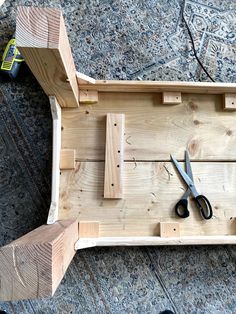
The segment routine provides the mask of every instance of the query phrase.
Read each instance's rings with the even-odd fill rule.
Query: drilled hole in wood
[[[176,231],[176,228],[172,229],[175,231]]]
[[[117,126],[116,122],[114,125],[115,126]]]
[[[118,153],[120,153],[120,150],[118,150]]]
[[[114,186],[113,182],[111,185],[112,186]]]
[[[232,102],[232,105],[234,105],[234,102]]]
[[[178,99],[178,97],[175,98]]]
[[[121,166],[117,165],[118,168]]]

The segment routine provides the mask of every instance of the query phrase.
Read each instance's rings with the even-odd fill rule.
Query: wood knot
[[[200,121],[199,120],[195,120],[193,121],[195,125],[199,125],[200,123]]]
[[[191,101],[189,104],[190,109],[194,111],[196,111],[198,109],[198,105]]]
[[[188,145],[188,150],[190,154],[191,155],[195,155],[199,148],[199,142],[196,140],[191,140],[189,144]]]
[[[230,136],[233,134],[232,130],[228,129],[226,132],[227,135]]]

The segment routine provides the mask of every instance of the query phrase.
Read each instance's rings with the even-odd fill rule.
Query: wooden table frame
[[[5,246],[0,249],[0,299],[5,301],[43,297],[53,295],[73,257],[76,250],[93,246],[153,245],[221,244],[236,244],[236,235],[192,236],[180,236],[178,223],[160,222],[160,236],[135,236],[131,237],[121,236],[99,236],[99,221],[80,221],[78,225],[78,219],[59,220],[59,203],[60,169],[74,169],[76,160],[74,149],[61,149],[61,109],[68,108],[76,108],[81,104],[92,104],[98,102],[98,94],[107,92],[122,93],[161,93],[163,97],[163,104],[179,104],[183,93],[216,94],[223,95],[224,105],[225,110],[236,110],[236,84],[230,83],[161,82],[141,81],[111,81],[95,80],[76,71],[62,14],[58,9],[27,7],[18,7],[16,25],[16,39],[18,47],[28,65],[45,92],[49,96],[53,121],[53,155],[51,204],[47,224],[42,226],[35,230]],[[125,116],[121,114],[107,115],[107,131],[111,137],[107,137],[106,148],[105,180],[104,193],[107,198],[122,198],[123,192],[123,163],[124,141],[123,137]],[[113,154],[119,146],[118,154]],[[114,130],[113,125],[119,127]],[[112,182],[116,182],[115,188]]]

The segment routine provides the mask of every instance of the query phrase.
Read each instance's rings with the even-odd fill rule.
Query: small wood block
[[[180,104],[182,101],[181,92],[163,92],[163,104]]]
[[[92,222],[86,221],[83,221],[79,222],[79,238],[95,238],[99,237],[99,222]]]
[[[82,104],[93,104],[98,102],[98,92],[94,90],[82,90],[81,88],[79,98],[79,102]]]
[[[223,95],[223,102],[224,110],[236,110],[236,94],[232,93],[228,93]]]
[[[63,149],[61,150],[60,159],[60,169],[75,169],[75,150],[71,149]]]
[[[179,223],[172,223],[164,222],[160,222],[160,236],[163,237],[178,237],[180,236],[180,232]]]
[[[125,114],[112,114],[107,114],[106,129],[106,141],[105,164],[104,192],[104,198],[123,198],[123,170],[124,148],[124,130]]]

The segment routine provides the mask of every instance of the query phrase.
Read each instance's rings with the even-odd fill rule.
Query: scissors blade
[[[197,197],[199,194],[196,189],[194,184],[190,177],[188,176],[182,168],[177,160],[171,155],[171,159],[179,173],[187,185],[194,197]]]
[[[194,183],[193,177],[191,165],[189,155],[187,149],[185,152],[185,158],[186,170],[187,174]]]

